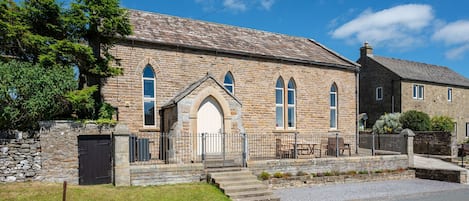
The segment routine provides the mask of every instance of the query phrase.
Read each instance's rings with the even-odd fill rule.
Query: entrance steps
[[[280,201],[280,198],[276,197],[271,190],[267,186],[257,179],[257,177],[251,173],[248,169],[237,169],[231,168],[229,169],[223,168],[213,170],[208,173],[208,178],[209,182],[215,184],[219,188],[230,198],[234,201]]]

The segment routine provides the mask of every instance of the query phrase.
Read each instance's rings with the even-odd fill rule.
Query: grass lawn
[[[72,185],[68,185],[67,190],[67,201],[84,201],[88,200],[93,201],[109,200],[116,201],[135,201],[146,200],[169,201],[226,201],[230,201],[220,190],[213,186],[205,183],[193,183],[191,184],[184,184],[157,186],[139,187],[115,187],[109,184],[105,185],[84,186]],[[33,182],[22,183],[0,184],[0,200],[30,200],[41,201],[62,200],[62,184],[43,183]]]

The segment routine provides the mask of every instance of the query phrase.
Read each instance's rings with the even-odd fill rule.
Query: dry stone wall
[[[26,181],[39,180],[43,178],[40,176],[41,166],[41,147],[39,141],[35,139],[10,139],[8,140],[4,140],[0,145],[0,182],[13,182]]]

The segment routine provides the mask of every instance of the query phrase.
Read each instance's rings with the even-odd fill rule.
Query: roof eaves
[[[317,45],[327,51],[341,59],[349,63],[357,68],[357,70],[362,66],[359,63],[352,61],[336,52],[331,49],[330,49],[318,42],[313,39],[309,39],[307,40]]]

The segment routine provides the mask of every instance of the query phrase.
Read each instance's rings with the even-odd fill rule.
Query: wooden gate
[[[102,135],[84,135],[78,137],[79,164],[79,185],[85,185],[102,184],[111,183],[112,168],[111,159],[111,141],[110,136]]]

